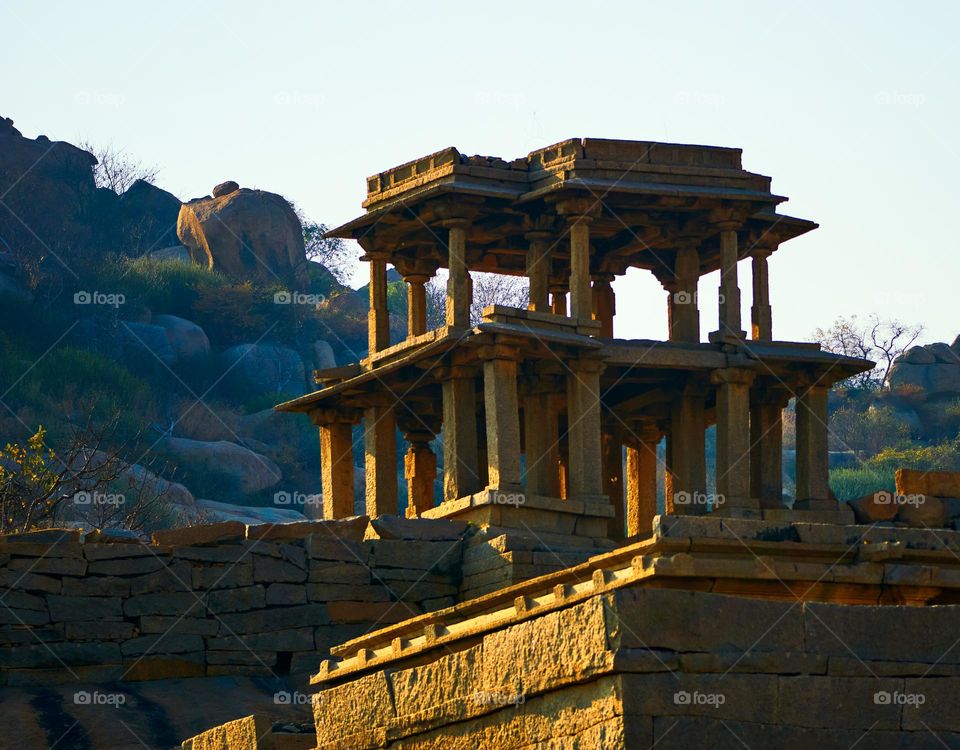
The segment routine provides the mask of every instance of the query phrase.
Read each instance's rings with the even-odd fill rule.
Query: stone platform
[[[336,647],[311,682],[321,689],[313,702],[319,748],[649,748],[689,747],[693,741],[716,747],[960,747],[960,713],[955,696],[960,688],[960,655],[954,647],[960,628],[960,532],[707,517],[658,517],[652,538],[593,558],[580,565],[388,627]]]

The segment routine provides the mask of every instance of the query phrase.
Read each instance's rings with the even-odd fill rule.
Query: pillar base
[[[526,494],[521,491],[504,488],[487,488],[481,492],[454,500],[448,500],[420,515],[424,518],[443,518],[467,521],[481,527],[490,526],[515,529],[530,533],[557,534],[595,539],[607,538],[609,519],[614,516],[614,509],[605,495],[600,495],[595,498],[573,499],[564,500],[559,498]]]
[[[742,330],[736,332],[715,330],[708,333],[708,340],[710,343],[731,344],[736,345],[742,343],[747,340],[747,332]]]

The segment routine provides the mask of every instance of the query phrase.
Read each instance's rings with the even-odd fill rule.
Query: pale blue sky
[[[953,339],[960,330],[956,306],[960,266],[956,233],[960,56],[954,47],[960,14],[955,3],[805,2],[417,2],[45,3],[5,0],[0,7],[1,115],[12,117],[24,135],[112,143],[161,168],[158,184],[188,200],[226,179],[282,193],[316,219],[335,225],[359,214],[367,175],[451,144],[466,152],[514,157],[568,137],[633,138],[742,147],[745,168],[772,176],[774,191],[792,198],[781,210],[820,222],[820,230],[783,246],[770,262],[775,336],[801,340],[839,315],[877,313],[927,325],[926,341]],[[618,281],[617,336],[662,336],[665,326],[663,292],[647,273],[635,272]],[[703,331],[715,327],[715,305],[704,303]],[[715,296],[716,278],[706,277],[699,288],[705,301]],[[749,268],[741,263],[742,287],[749,289]]]

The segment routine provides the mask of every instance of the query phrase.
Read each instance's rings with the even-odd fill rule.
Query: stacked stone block
[[[200,676],[293,674],[314,671],[330,647],[373,629],[455,603],[459,588],[464,524],[436,521],[423,526],[400,519],[357,519],[256,526],[230,522],[156,533],[150,543],[125,537],[94,534],[83,536],[76,530],[51,530],[0,537],[0,684],[15,685],[56,682],[134,680]]]

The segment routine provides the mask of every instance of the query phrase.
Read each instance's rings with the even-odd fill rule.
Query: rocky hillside
[[[208,194],[185,202],[149,182],[137,181],[121,194],[95,184],[95,156],[69,143],[24,137],[8,118],[0,122],[0,347],[5,352],[0,365],[0,444],[24,442],[43,424],[50,447],[57,451],[74,427],[114,424],[103,446],[122,454],[131,467],[126,476],[163,478],[170,509],[163,524],[195,520],[289,520],[319,514],[319,472],[315,433],[307,421],[273,412],[273,404],[312,389],[311,370],[354,360],[365,353],[365,308],[360,294],[340,284],[322,265],[307,261],[301,224],[291,204],[280,195],[223,181]]]

